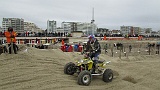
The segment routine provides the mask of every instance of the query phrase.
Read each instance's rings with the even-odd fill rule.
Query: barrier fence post
[[[20,44],[20,40],[18,38],[18,44]]]
[[[121,60],[121,55],[122,49],[120,49],[120,53],[119,57]]]
[[[160,45],[157,45],[157,53],[155,54],[159,54],[159,49]]]
[[[126,58],[126,51],[124,46],[124,54]]]
[[[151,50],[150,46],[149,47],[149,51],[148,49],[149,54],[149,56],[151,51],[150,48]]]
[[[13,42],[12,41],[13,39],[11,37],[11,46],[10,44],[11,50],[11,54],[13,54]]]
[[[113,58],[113,46],[111,46],[111,55]]]

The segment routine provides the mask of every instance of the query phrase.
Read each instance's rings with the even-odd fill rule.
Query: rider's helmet
[[[89,35],[88,39],[89,39],[90,42],[93,42],[95,38],[95,36],[93,35]]]
[[[90,39],[95,38],[94,35],[89,35],[88,39],[89,38]]]

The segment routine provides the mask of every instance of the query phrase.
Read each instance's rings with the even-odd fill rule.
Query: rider
[[[89,39],[87,43],[86,51],[92,52],[92,55],[90,56],[94,63],[95,68],[97,68],[96,65],[98,63],[99,57],[97,56],[99,56],[101,52],[101,48],[100,44],[96,38],[95,39],[94,35],[90,35],[88,39]],[[94,58],[94,59],[93,60],[93,58]]]

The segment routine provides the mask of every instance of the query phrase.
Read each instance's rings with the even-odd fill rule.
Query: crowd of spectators
[[[33,32],[25,32],[21,33],[17,33],[17,37],[64,37],[62,36],[68,37],[72,37],[71,34],[67,33],[59,33],[61,32],[55,33],[57,32],[53,33],[45,33],[37,32],[39,33]],[[0,32],[0,37],[4,37],[4,32]]]
[[[71,37],[73,36],[69,33],[59,33],[61,32],[50,33],[42,32],[44,33],[38,32],[39,33],[33,32],[24,32],[22,33],[17,33],[17,37],[65,37],[63,36],[67,37]],[[112,37],[127,37],[125,38],[130,37],[138,37],[139,35],[125,35],[125,36],[121,34],[95,34],[95,37],[105,37],[103,36]],[[140,35],[142,36],[145,38],[145,37],[148,38],[148,37],[155,38],[160,38],[160,36],[152,36],[154,35],[150,36],[148,36]],[[4,32],[0,32],[0,37],[4,37]],[[87,35],[82,35],[82,37],[87,37]]]

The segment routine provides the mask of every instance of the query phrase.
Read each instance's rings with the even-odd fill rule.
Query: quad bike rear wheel
[[[91,73],[89,71],[85,70],[83,71],[81,71],[78,76],[78,83],[79,85],[83,85],[87,86],[91,83],[92,77]]]
[[[71,62],[70,62],[66,64],[64,68],[64,73],[69,75],[73,75],[75,73],[74,66],[75,68],[75,64]]]
[[[103,74],[103,81],[106,82],[111,82],[113,78],[113,73],[111,69],[106,69]]]

